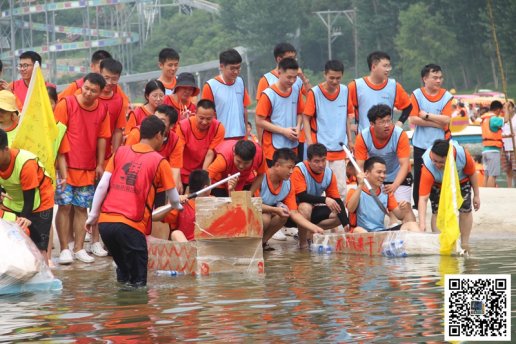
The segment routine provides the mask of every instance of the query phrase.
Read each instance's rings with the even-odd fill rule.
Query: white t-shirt
[[[513,151],[513,146],[512,139],[513,138],[509,137],[507,138],[503,138],[503,142],[505,151]],[[502,136],[511,135],[511,131],[508,123],[505,123],[502,129]],[[513,129],[513,133],[514,131],[516,134],[516,115],[514,116],[513,116],[511,120]]]

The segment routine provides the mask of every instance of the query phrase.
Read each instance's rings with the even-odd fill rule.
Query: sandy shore
[[[481,232],[486,233],[511,232],[516,234],[516,188],[480,188],[480,199],[481,205],[479,211],[474,212],[474,225],[472,235]]]

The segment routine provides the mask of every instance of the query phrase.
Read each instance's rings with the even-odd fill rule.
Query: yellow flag
[[[437,226],[440,230],[440,253],[443,255],[450,255],[460,234],[458,218],[458,210],[461,206],[463,201],[460,188],[460,183],[457,168],[455,162],[453,145],[451,140],[444,169],[437,216]]]
[[[38,62],[36,62],[33,71],[27,94],[20,117],[17,133],[12,144],[12,148],[24,149],[31,152],[36,155],[53,181],[55,180],[55,162],[54,145],[58,134],[58,130],[42,72]]]

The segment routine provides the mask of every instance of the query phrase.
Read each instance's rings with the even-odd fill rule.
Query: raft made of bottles
[[[440,255],[440,247],[439,234],[435,233],[400,231],[380,231],[382,232],[351,233],[314,234],[311,251],[323,254],[332,253],[357,254],[371,256],[400,257],[405,257],[425,255]]]

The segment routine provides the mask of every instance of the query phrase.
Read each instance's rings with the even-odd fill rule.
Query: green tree
[[[192,15],[185,15],[176,13],[162,22],[158,26],[154,28],[152,38],[146,42],[144,48],[134,56],[134,65],[136,70],[142,72],[156,69],[158,61],[158,54],[161,49],[167,47],[175,48],[181,56],[181,64],[187,65],[218,59],[218,54],[222,51],[238,45],[238,43],[234,36],[229,33],[221,23],[219,16],[198,10],[193,12]]]
[[[422,3],[417,3],[412,5],[407,9],[400,12],[399,19],[400,24],[398,33],[395,40],[395,45],[400,56],[404,75],[411,76],[404,79],[404,85],[408,90],[419,87],[419,72],[423,66],[429,63],[435,63],[441,65],[445,70],[452,65],[454,60],[458,54],[457,47],[457,40],[454,33],[449,30],[444,23],[443,17],[438,13],[432,14],[429,10],[429,5]]]

